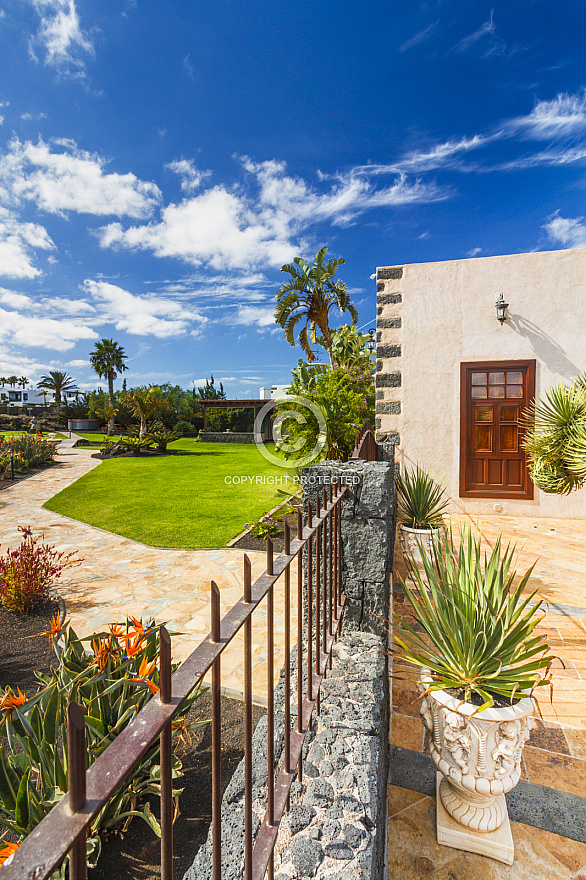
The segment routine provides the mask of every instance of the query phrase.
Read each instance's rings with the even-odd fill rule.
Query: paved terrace
[[[130,615],[165,622],[169,628],[181,633],[172,640],[174,661],[183,661],[210,631],[210,583],[213,578],[220,590],[222,615],[242,597],[242,568],[244,552],[236,549],[171,550],[153,548],[46,510],[42,506],[47,500],[100,464],[92,455],[95,449],[73,448],[69,440],[59,447],[58,465],[0,491],[0,545],[21,543],[18,526],[29,525],[60,551],[76,550],[84,560],[81,566],[65,571],[56,588],[66,601],[67,615],[78,635],[86,636]],[[267,650],[265,601],[253,616],[253,671],[255,700],[266,701]],[[222,654],[222,685],[227,693],[243,694],[243,637],[239,634]],[[275,676],[283,664],[284,618],[282,613],[284,585],[281,577],[275,592]],[[265,553],[247,552],[252,564],[253,581],[265,568]],[[296,583],[296,568],[292,567],[292,584]],[[296,632],[296,619],[292,619],[292,633]]]
[[[546,786],[567,794],[557,830],[577,837],[574,807],[585,808],[579,799],[586,798],[586,520],[562,520],[483,516],[476,521],[486,543],[492,546],[499,533],[518,547],[517,571],[524,572],[537,560],[531,583],[546,604],[546,614],[536,630],[545,637],[557,658],[553,667],[553,701],[544,693],[540,698],[541,719],[536,718],[535,726],[523,755],[522,778],[539,786]],[[586,880],[586,844],[527,824],[512,822],[516,856],[512,867],[481,857],[438,846],[435,837],[435,798],[392,784],[389,788],[389,880],[440,880],[505,880]],[[402,664],[398,655],[394,662],[391,743],[410,752],[401,753],[406,762],[419,767],[416,754],[427,750],[415,689],[399,678],[413,675],[412,668]],[[397,546],[395,581],[406,574],[401,552]],[[394,598],[395,610],[401,613],[405,597],[396,586]],[[471,519],[459,516],[451,518],[454,531]]]

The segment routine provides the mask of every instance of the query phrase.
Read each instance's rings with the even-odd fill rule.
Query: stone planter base
[[[496,800],[496,804],[500,807],[504,815],[501,825],[496,830],[488,832],[473,831],[457,822],[447,811],[442,800],[449,802],[449,797],[444,790],[448,783],[439,771],[436,776],[436,791],[437,839],[439,844],[449,846],[463,851],[476,853],[502,862],[508,865],[512,865],[514,860],[514,845],[504,795],[500,795]]]

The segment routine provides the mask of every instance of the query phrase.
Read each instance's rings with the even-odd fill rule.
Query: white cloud
[[[581,93],[570,95],[562,92],[550,101],[538,101],[529,115],[512,120],[504,127],[513,133],[520,132],[524,138],[529,139],[543,140],[575,134],[586,129],[586,89],[582,89]]]
[[[181,159],[168,163],[165,167],[178,174],[182,179],[181,188],[187,192],[191,192],[198,188],[202,182],[211,175],[211,171],[203,171],[197,168],[192,160]]]
[[[435,21],[436,22],[431,23],[425,28],[401,44],[398,48],[399,52],[403,52],[421,43],[426,41],[433,36],[437,29],[439,24],[439,20]]]
[[[32,38],[30,46],[31,55],[37,60],[35,49],[39,46],[44,54],[44,63],[74,75],[83,76],[85,72],[85,56],[95,56],[94,48],[87,33],[82,31],[77,10],[74,0],[30,0],[40,17],[40,24],[36,35]]]
[[[557,244],[570,248],[577,247],[586,247],[586,224],[583,217],[573,218],[564,218],[559,215],[558,210],[543,227],[552,241]]]
[[[31,200],[41,209],[51,213],[63,214],[70,211],[100,216],[115,215],[143,219],[149,216],[162,196],[156,184],[139,180],[133,173],[121,174],[105,171],[106,160],[99,156],[79,149],[73,141],[61,140],[53,145],[63,149],[57,151],[41,139],[35,144],[29,141],[23,143],[16,138],[9,143],[7,152],[0,159],[0,184],[4,187],[8,197],[16,201]]]
[[[235,314],[230,316],[225,319],[227,323],[246,326],[267,327],[273,327],[275,323],[275,306],[263,308],[264,307],[240,306]]]
[[[31,308],[34,302],[30,297],[4,288],[0,288],[0,303],[8,306],[14,309],[20,309]]]
[[[48,250],[55,246],[43,226],[30,222],[22,222],[17,219],[8,211],[0,207],[0,277],[31,279],[41,275],[40,270],[33,265],[33,253],[34,249]]]
[[[174,300],[151,295],[145,296],[136,295],[108,282],[87,279],[84,283],[84,289],[93,298],[104,322],[113,322],[117,330],[124,330],[131,334],[144,336],[151,335],[160,338],[165,338],[199,332],[201,326],[207,321],[206,317]]]
[[[209,266],[217,270],[253,270],[261,266],[279,266],[293,257],[301,245],[293,239],[314,222],[327,221],[344,226],[368,209],[434,201],[446,197],[447,191],[432,183],[410,182],[405,175],[399,175],[391,186],[377,189],[369,178],[359,171],[338,175],[328,192],[318,192],[301,179],[286,175],[285,163],[274,161],[255,163],[245,158],[243,162],[248,189],[230,190],[223,185],[214,186],[177,204],[172,203],[162,210],[160,222],[125,228],[119,223],[112,223],[100,230],[102,247],[121,247],[150,250],[158,257],[178,257],[197,266]]]
[[[62,351],[70,350],[78,340],[89,340],[98,339],[98,334],[90,328],[71,320],[55,320],[44,317],[37,317],[15,311],[10,311],[0,308],[0,339],[6,344],[37,347]]]
[[[66,365],[67,367],[76,368],[81,368],[90,367],[90,361],[81,359],[75,359],[67,362]]]
[[[480,247],[474,247],[467,252],[467,256],[473,258],[477,256],[481,253],[483,249]]]
[[[478,41],[485,37],[490,36],[495,34],[496,29],[493,18],[494,16],[494,10],[491,10],[490,18],[485,22],[475,31],[465,37],[454,46],[453,51],[464,53],[474,46]]]

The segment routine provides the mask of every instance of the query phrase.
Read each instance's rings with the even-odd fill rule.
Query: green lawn
[[[233,444],[203,443],[187,438],[168,445],[177,455],[150,457],[131,457],[106,460],[95,469],[49,500],[44,507],[50,510],[153,546],[184,548],[203,548],[222,547],[242,530],[247,522],[253,522],[280,501],[276,485],[251,483],[234,485],[226,482],[225,478],[248,476],[258,477],[279,476],[283,472],[268,463],[261,455],[254,444]]]
[[[30,431],[14,431],[0,431],[0,437],[4,438],[8,438],[26,436],[36,436],[34,435],[30,435]],[[69,435],[57,432],[55,434],[56,439],[65,439]],[[41,433],[44,438],[49,438],[49,432],[44,432]]]

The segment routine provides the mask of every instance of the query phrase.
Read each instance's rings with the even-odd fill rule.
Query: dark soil
[[[181,878],[190,866],[198,849],[206,840],[211,817],[211,724],[196,731],[197,739],[190,744],[182,745],[175,750],[183,765],[183,777],[178,786],[183,789],[180,799],[180,814],[173,826],[174,852],[174,878]],[[113,834],[103,842],[101,855],[97,867],[87,873],[89,880],[148,880],[160,876],[160,841],[142,819],[134,818],[126,832]],[[222,792],[226,788],[243,754],[244,732],[243,714],[244,704],[240,701],[222,697],[221,707],[222,719]],[[192,707],[187,719],[207,719],[211,717],[210,698],[207,692]],[[253,727],[264,713],[264,709],[253,706]],[[152,798],[151,803],[152,812],[159,818],[159,799]]]
[[[511,703],[510,699],[501,696],[493,693],[492,695],[494,702],[494,708],[502,708],[509,707]],[[465,694],[464,689],[451,688],[447,688],[445,692],[463,702],[465,701]],[[470,698],[467,702],[475,706],[480,706],[484,704],[484,699],[478,694],[473,692]],[[520,697],[513,700],[513,705],[519,701]]]
[[[9,685],[15,693],[18,686],[28,697],[35,695],[40,684],[34,674],[35,670],[48,673],[56,658],[48,637],[26,638],[48,630],[52,616],[59,613],[59,603],[55,598],[49,597],[39,601],[28,614],[24,615],[9,611],[0,606],[0,631],[2,635],[2,649],[0,653],[0,687],[4,688]]]
[[[236,542],[232,547],[244,550],[255,550],[266,551],[266,539],[254,537],[250,531]],[[291,538],[297,537],[297,513],[286,514],[284,518],[289,525]],[[274,551],[280,554],[284,549],[284,534],[282,528],[278,535],[272,538]]]

